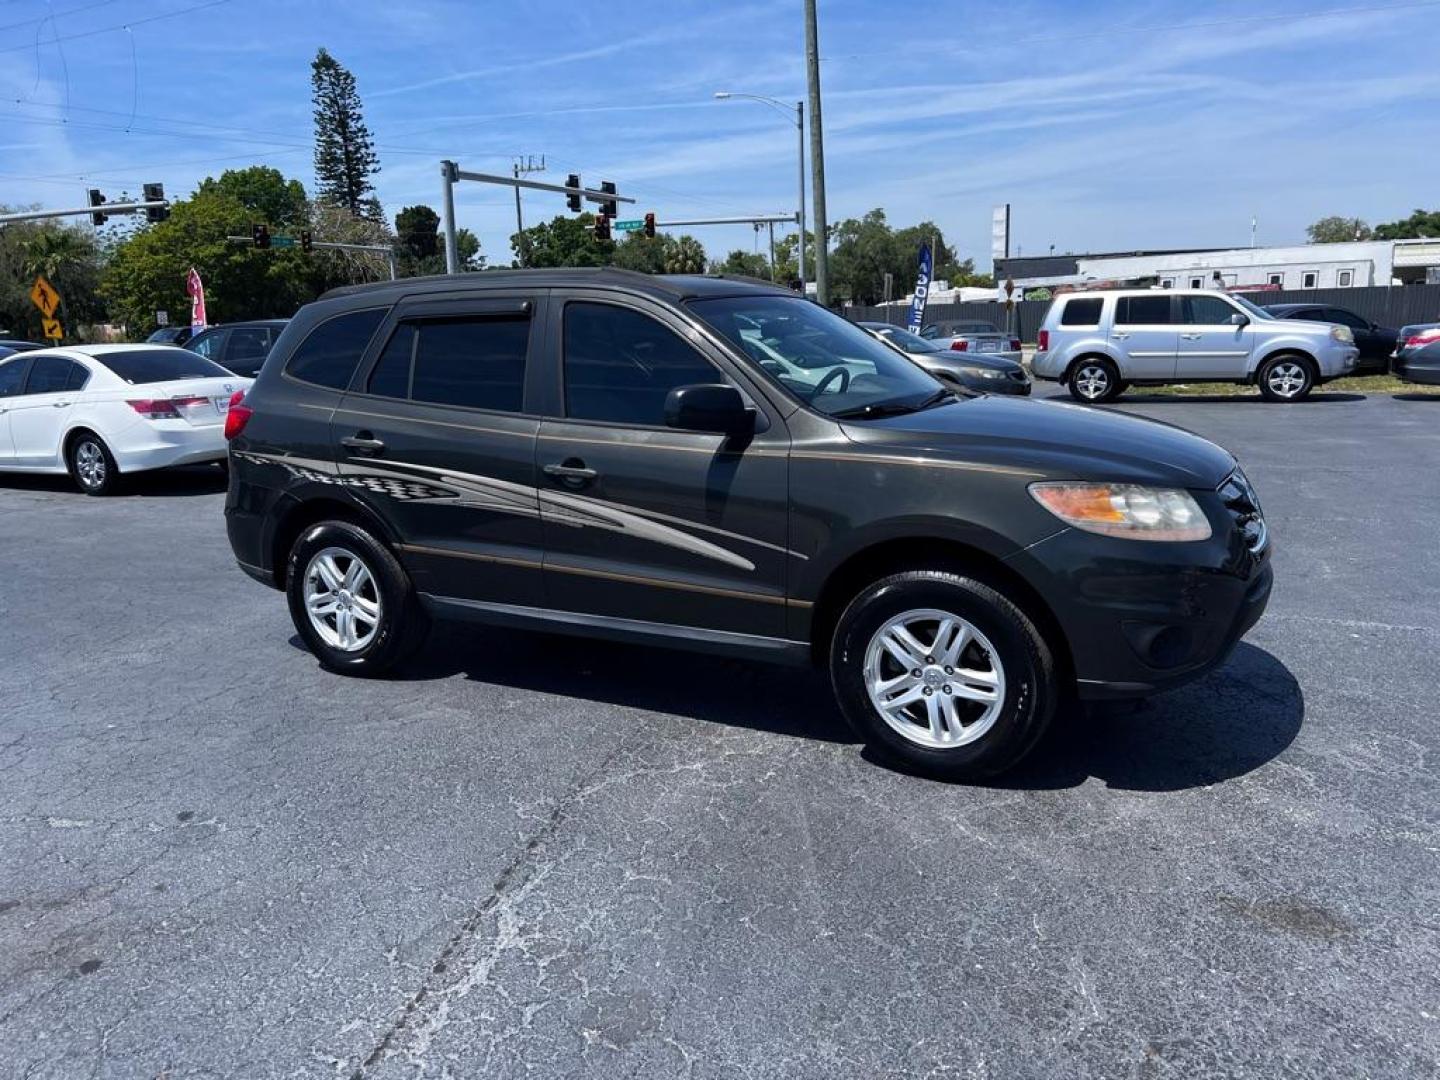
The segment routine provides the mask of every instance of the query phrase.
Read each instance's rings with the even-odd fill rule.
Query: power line
[[[172,11],[134,19],[127,22],[53,38],[48,44],[59,44],[63,42],[82,39],[122,30],[218,6],[229,2],[229,0],[207,0],[205,2]],[[0,47],[0,54],[33,49],[32,43],[18,46]]]
[[[71,8],[62,12],[52,13],[15,22],[0,27],[0,33],[21,27],[49,21],[53,18],[62,18],[76,14],[113,3],[115,0],[93,0],[95,1],[82,6]]]

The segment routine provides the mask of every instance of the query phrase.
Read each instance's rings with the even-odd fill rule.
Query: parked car
[[[1066,294],[1053,300],[1040,327],[1032,369],[1033,377],[1061,381],[1075,399],[1092,404],[1111,400],[1132,385],[1208,382],[1255,384],[1268,401],[1291,402],[1305,398],[1315,386],[1353,372],[1358,354],[1349,327],[1279,319],[1239,296],[1212,291],[1109,290]]]
[[[193,336],[194,330],[190,325],[157,328],[147,339],[147,344],[160,344],[183,345]]]
[[[232,463],[226,510],[227,532],[241,569],[286,594],[299,636],[330,671],[379,675],[419,648],[431,618],[453,618],[828,668],[840,710],[868,741],[913,768],[957,779],[993,775],[1033,747],[1061,699],[1138,696],[1191,680],[1219,664],[1266,607],[1272,576],[1268,536],[1257,497],[1232,455],[1200,437],[1145,419],[996,395],[960,396],[841,316],[775,286],[704,276],[657,277],[612,269],[548,269],[408,280],[334,290],[301,310],[251,389],[232,402],[226,424]],[[753,326],[789,328],[777,340],[795,365],[813,371],[816,349],[835,359],[818,381],[799,383],[768,371],[745,344]],[[655,653],[634,654],[637,680]]]
[[[1289,303],[1264,306],[1264,310],[1279,319],[1295,319],[1348,326],[1351,330],[1359,353],[1355,372],[1385,372],[1396,346],[1398,331],[1375,323],[1352,311],[1333,305]]]
[[[1419,384],[1440,385],[1440,323],[1408,325],[1398,332],[1399,342],[1390,370],[1397,377],[1405,381]]]
[[[974,392],[1003,393],[1026,395],[1032,391],[1030,379],[1022,364],[998,355],[958,353],[937,342],[925,339],[903,328],[879,322],[860,322],[859,325],[881,340],[899,349],[937,378],[954,383]]]
[[[185,343],[184,347],[211,360],[237,375],[252,378],[257,375],[265,359],[289,320],[273,319],[225,324],[208,328],[196,334]]]
[[[920,336],[955,351],[993,355],[1019,363],[1023,360],[1023,347],[1019,339],[1002,331],[990,322],[977,320],[962,320],[958,321],[941,321],[924,326],[920,332]]]
[[[17,339],[0,339],[0,357],[12,355],[16,353],[46,348],[46,345]]]
[[[97,345],[58,348],[22,353],[0,361],[0,472],[70,474],[84,493],[98,496],[113,491],[119,475],[187,463],[226,461],[222,425],[231,395],[250,384],[207,360],[177,347],[143,345]]]

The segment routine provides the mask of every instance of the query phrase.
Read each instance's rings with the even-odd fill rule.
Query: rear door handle
[[[1202,336],[1199,332],[1193,333],[1183,333],[1180,335],[1182,340],[1199,340]]]
[[[1126,340],[1130,335],[1128,332],[1112,331],[1111,337],[1117,340]]]
[[[547,476],[568,481],[590,481],[598,477],[598,472],[591,468],[586,467],[577,459],[568,459],[565,463],[546,464],[542,470]]]
[[[59,408],[67,407],[71,404],[67,401],[57,401],[52,403],[52,407]]]
[[[354,436],[346,437],[340,440],[342,446],[357,453],[377,453],[383,451],[385,447],[385,443],[365,432],[361,432]]]

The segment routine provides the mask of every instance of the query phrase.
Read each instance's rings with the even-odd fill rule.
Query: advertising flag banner
[[[933,254],[930,244],[922,244],[919,253],[919,267],[907,327],[913,333],[918,333],[922,327],[924,311],[933,273]]]
[[[201,278],[197,270],[192,267],[187,274],[186,283],[186,293],[190,297],[192,306],[191,325],[194,330],[204,329],[207,325],[204,290]]]

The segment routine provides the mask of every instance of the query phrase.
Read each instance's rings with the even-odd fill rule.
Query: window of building
[[[300,380],[336,389],[345,389],[349,384],[371,338],[385,316],[384,309],[371,309],[339,315],[318,325],[292,354],[286,369],[287,373]]]
[[[1162,325],[1172,323],[1171,296],[1163,294],[1143,296],[1130,296],[1122,297],[1117,300],[1115,323],[1119,325]]]
[[[1268,274],[1267,279],[1268,284],[1275,286],[1283,286],[1283,273],[1276,272]]]
[[[1102,298],[1079,298],[1068,300],[1063,307],[1061,314],[1061,324],[1067,326],[1097,326],[1100,320],[1103,302]]]
[[[1312,270],[1302,272],[1302,289],[1313,289],[1318,287],[1318,271]]]
[[[1204,287],[1204,281],[1203,277],[1196,276],[1190,278],[1189,287],[1192,289],[1200,289]]]
[[[1174,287],[1175,278],[1161,278],[1160,283],[1161,287],[1165,289],[1170,289]]]
[[[1337,287],[1352,287],[1354,279],[1354,271],[1351,269],[1343,269],[1338,272]]]
[[[415,323],[409,397],[414,401],[495,411],[518,412],[523,409],[523,386],[530,327],[529,318],[506,315],[431,320]]]
[[[566,305],[564,317],[564,368],[566,415],[572,418],[647,426],[663,426],[665,402],[670,390],[680,386],[727,381],[707,359],[671,329],[641,312],[610,304],[575,302]]]

